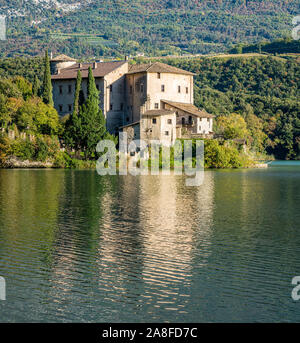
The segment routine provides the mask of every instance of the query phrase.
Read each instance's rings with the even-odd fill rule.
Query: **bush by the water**
[[[206,140],[205,145],[205,168],[235,168],[248,167],[254,162],[246,155],[239,151],[236,147],[232,146],[226,146],[218,141],[216,140]]]
[[[83,160],[72,157],[68,153],[64,151],[60,151],[55,157],[55,159],[53,163],[53,167],[56,168],[77,169],[89,169],[96,168],[96,161],[91,160],[91,161],[87,160]]]
[[[47,160],[51,161],[57,157],[55,156],[59,153],[60,147],[57,137],[43,136],[38,136],[30,140],[29,138],[25,139],[19,137],[15,139],[9,139],[6,135],[2,134],[0,136],[0,166],[4,164],[5,160],[10,156],[14,156],[22,160],[37,161],[44,162]]]

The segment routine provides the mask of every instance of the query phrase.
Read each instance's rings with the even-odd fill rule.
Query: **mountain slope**
[[[18,0],[0,1],[1,13],[8,14],[8,42],[0,42],[0,55],[5,56],[23,55],[27,54],[32,55],[40,53],[45,47],[49,47],[55,52],[67,53],[77,57],[93,55],[97,56],[144,52],[148,54],[193,53],[204,53],[224,51],[237,43],[255,43],[262,40],[270,40],[291,35],[292,25],[292,18],[299,13],[300,5],[300,0],[263,0],[257,1],[235,0],[219,0],[213,1],[187,0],[93,0],[82,2],[74,0],[32,0],[28,1]]]

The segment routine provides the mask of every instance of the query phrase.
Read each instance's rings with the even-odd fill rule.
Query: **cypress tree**
[[[35,75],[33,84],[32,88],[32,92],[34,96],[38,96],[39,94],[40,82],[37,76],[38,75]]]
[[[83,105],[85,101],[85,98],[84,93],[82,89],[80,89],[79,96],[79,100],[78,104],[79,102],[79,107]]]
[[[92,72],[91,66],[88,73],[87,99],[83,106],[80,109],[79,113],[79,117],[82,122],[82,128],[83,132],[82,137],[82,147],[85,153],[85,158],[91,157],[95,151],[96,146],[99,141],[109,136],[106,130],[106,126],[105,119],[101,110],[99,107],[99,95]]]
[[[81,87],[82,82],[82,78],[80,69],[77,74],[76,85],[75,89],[74,102],[73,111],[66,122],[64,136],[65,143],[71,148],[78,150],[81,146],[82,130],[81,124],[81,120],[79,116],[80,102],[80,94],[83,93]]]
[[[47,49],[45,52],[44,67],[44,74],[42,92],[42,98],[44,103],[52,106],[54,105],[53,101],[52,92],[51,75],[50,70],[50,63]]]
[[[79,104],[81,89],[82,78],[80,70],[78,70],[75,89],[74,101],[73,112],[75,112],[77,115],[79,111]]]
[[[78,71],[75,91],[74,104],[74,109],[67,121],[64,134],[64,137],[66,145],[77,150],[80,150],[84,152],[86,158],[92,157],[95,153],[96,146],[99,141],[103,139],[111,139],[115,140],[115,137],[111,136],[106,130],[106,122],[103,114],[99,106],[99,95],[92,72],[92,68],[89,68],[87,90],[87,98],[84,102],[84,96],[81,87],[82,80],[80,72]]]

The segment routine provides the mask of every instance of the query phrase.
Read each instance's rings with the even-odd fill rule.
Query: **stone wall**
[[[175,112],[170,114],[157,116],[146,116],[141,119],[141,139],[145,140],[146,142],[152,140],[158,140],[168,145],[173,144],[175,141],[177,136],[176,131],[176,119]]]
[[[130,123],[136,122],[136,121],[140,120],[140,110],[141,108],[147,100],[147,91],[148,93],[147,84],[147,77],[146,73],[138,73],[136,74],[132,74],[126,75],[125,86],[126,109],[125,114],[125,124]]]
[[[103,107],[104,111],[103,112],[106,118],[108,131],[115,134],[118,132],[119,127],[126,124],[124,117],[125,117],[126,102],[125,95],[125,75],[128,71],[128,63],[125,63],[117,69],[108,74],[104,77],[103,86],[104,91],[100,93],[102,99]]]

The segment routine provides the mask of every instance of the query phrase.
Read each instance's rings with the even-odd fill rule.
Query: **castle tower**
[[[52,75],[56,75],[59,74],[61,69],[67,68],[75,64],[76,64],[76,60],[68,56],[62,54],[54,58],[51,58],[50,63],[50,67],[51,73]]]

